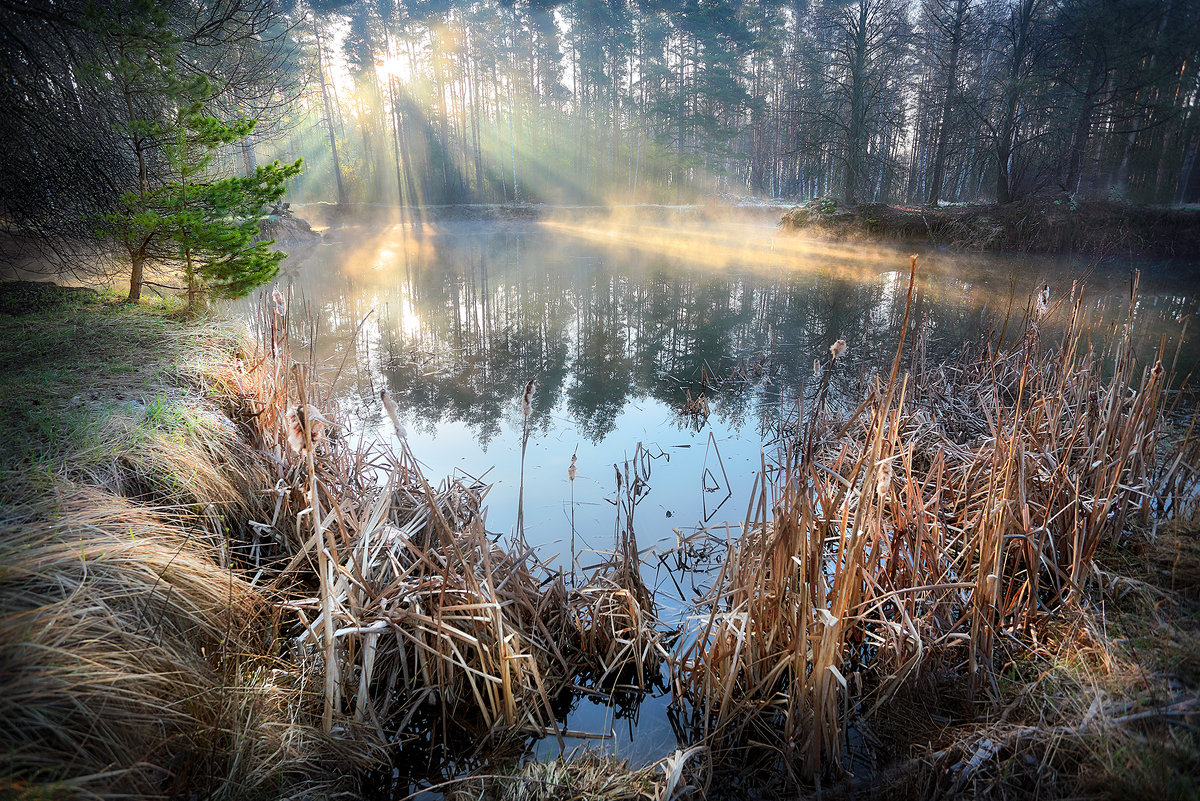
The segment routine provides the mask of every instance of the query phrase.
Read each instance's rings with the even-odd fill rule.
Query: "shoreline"
[[[862,204],[850,209],[820,198],[787,211],[779,221],[783,233],[879,242],[919,242],[952,250],[1001,253],[1032,252],[1051,254],[1076,254],[1100,257],[1129,256],[1139,258],[1200,258],[1200,209],[1139,206],[1099,201],[1030,201],[1006,205],[982,204],[931,208]]]

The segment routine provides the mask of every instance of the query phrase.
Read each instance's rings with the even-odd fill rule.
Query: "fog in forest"
[[[384,204],[418,216],[422,207],[449,204],[567,204],[690,203],[723,194],[803,201],[827,195],[847,204],[1009,201],[1031,196],[1169,203],[1199,200],[1197,74],[1200,11],[1192,0],[856,0],[849,2],[694,0],[685,3],[524,0],[520,2],[291,2],[227,0],[202,8],[183,3],[130,0],[96,5],[71,1],[44,10],[18,2],[0,10],[12,46],[5,48],[4,108],[21,110],[0,120],[0,136],[9,148],[0,170],[7,223],[27,235],[73,233],[84,240],[121,193],[152,185],[171,169],[163,150],[180,109],[190,102],[223,119],[257,119],[253,133],[220,149],[212,168],[244,175],[265,162],[304,159],[304,171],[287,184],[291,203]]]

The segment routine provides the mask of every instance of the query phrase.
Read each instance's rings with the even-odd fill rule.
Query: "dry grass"
[[[8,507],[0,524],[0,599],[5,691],[0,697],[0,737],[6,757],[3,782],[13,795],[39,798],[40,794],[104,797],[120,794],[149,797],[189,794],[248,796],[269,788],[275,793],[316,775],[331,745],[303,723],[301,693],[271,668],[268,611],[263,597],[234,573],[220,568],[210,559],[211,545],[134,503],[94,488],[62,485],[55,497],[38,505]]]
[[[100,375],[93,387],[136,395],[129,403],[88,402],[79,413],[80,436],[57,437],[39,452],[25,451],[4,478],[5,505],[0,525],[0,643],[5,685],[0,747],[6,755],[0,773],[6,796],[277,797],[341,782],[350,774],[331,770],[377,759],[368,742],[347,746],[322,732],[319,717],[322,695],[281,649],[279,595],[261,582],[259,537],[270,532],[275,466],[195,395],[198,369],[227,339],[208,323],[187,325],[138,309],[84,304],[12,322],[48,330],[25,347],[47,349],[39,366],[47,393],[57,397]],[[74,337],[89,319],[96,339],[52,355],[57,336]],[[105,384],[118,347],[134,369]],[[48,432],[63,431],[57,418]]]
[[[589,751],[577,752],[553,761],[528,763],[512,774],[493,774],[446,783],[447,801],[466,801],[470,799],[496,801],[581,801],[585,799],[603,799],[607,801],[663,801],[702,794],[706,786],[703,778],[707,771],[706,753],[701,747],[675,753],[645,768],[631,769],[623,760]]]
[[[672,663],[675,693],[686,702],[695,736],[719,749],[760,742],[776,748],[801,780],[837,773],[849,754],[848,730],[902,690],[946,670],[966,677],[972,692],[998,695],[999,655],[1036,632],[1049,619],[1085,600],[1085,589],[1096,577],[1096,550],[1112,546],[1133,523],[1145,525],[1167,491],[1180,494],[1195,487],[1195,468],[1158,448],[1167,377],[1161,363],[1143,369],[1132,359],[1132,319],[1108,355],[1083,351],[1082,317],[1077,295],[1063,303],[1069,330],[1058,348],[1042,348],[1036,312],[1014,343],[964,354],[957,366],[919,369],[911,382],[900,376],[902,342],[888,380],[878,382],[856,412],[842,420],[818,402],[806,413],[781,465],[764,472],[756,510]]]

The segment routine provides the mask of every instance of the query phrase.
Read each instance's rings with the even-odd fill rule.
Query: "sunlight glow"
[[[403,85],[411,80],[413,72],[410,60],[405,54],[387,54],[376,58],[376,69],[381,76],[393,78]]]

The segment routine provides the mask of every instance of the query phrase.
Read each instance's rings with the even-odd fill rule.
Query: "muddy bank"
[[[802,232],[838,239],[926,242],[935,246],[968,251],[1072,253],[1094,256],[1125,256],[1183,258],[1200,256],[1200,210],[1135,206],[1107,202],[1035,201],[1006,205],[971,205],[939,208],[903,207],[864,203],[849,209],[830,199],[817,199],[787,211],[779,222],[784,232]]]

